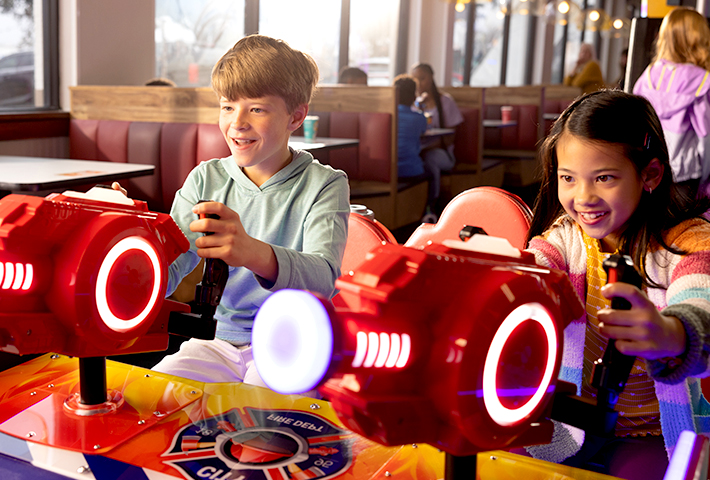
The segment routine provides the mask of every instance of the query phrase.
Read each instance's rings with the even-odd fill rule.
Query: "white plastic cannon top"
[[[108,188],[102,187],[93,187],[88,192],[64,191],[63,195],[67,197],[85,199],[132,206],[135,204],[132,199],[126,197],[122,192]]]
[[[468,241],[464,241],[447,239],[442,242],[446,247],[462,250],[506,256],[516,258],[520,258],[521,254],[520,250],[512,246],[508,240],[503,238],[479,234],[474,234]]]

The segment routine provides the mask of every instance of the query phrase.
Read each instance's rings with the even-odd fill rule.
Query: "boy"
[[[242,39],[217,62],[212,72],[212,87],[220,98],[219,126],[231,151],[231,156],[202,163],[191,172],[174,199],[171,215],[190,240],[192,248],[176,260],[169,268],[168,295],[202,258],[222,258],[229,266],[229,279],[215,316],[218,321],[216,339],[209,341],[191,339],[181,345],[180,351],[164,358],[153,370],[205,382],[243,382],[264,386],[253,363],[250,344],[253,319],[260,306],[272,291],[285,288],[308,289],[329,298],[334,294],[334,281],[340,274],[340,266],[346,241],[349,210],[348,184],[344,172],[319,164],[308,152],[291,150],[288,146],[289,135],[300,126],[308,112],[308,106],[318,79],[318,68],[311,57],[288,46],[285,42],[264,36],[252,35]],[[199,214],[216,214],[220,219],[197,219]],[[197,204],[202,198],[212,201]]]

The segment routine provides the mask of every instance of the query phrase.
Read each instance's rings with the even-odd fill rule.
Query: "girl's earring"
[[[652,194],[653,189],[652,187],[648,187],[647,192],[648,190],[649,195]]]

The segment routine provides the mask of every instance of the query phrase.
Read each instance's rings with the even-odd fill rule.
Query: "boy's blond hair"
[[[706,70],[710,70],[710,29],[705,18],[695,10],[685,7],[677,7],[667,14],[662,21],[656,45],[656,55],[653,62],[663,59],[679,64],[688,63],[698,66]]]
[[[269,95],[281,97],[285,102],[289,113],[293,113],[298,105],[309,104],[319,79],[319,70],[314,60],[308,55],[292,48],[284,41],[261,35],[250,35],[241,39],[217,62],[212,71],[212,87],[218,95],[232,101],[242,98],[258,98]]]

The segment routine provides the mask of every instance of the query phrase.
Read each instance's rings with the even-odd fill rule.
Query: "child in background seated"
[[[440,182],[440,175],[438,171],[434,172],[425,165],[420,155],[422,149],[421,138],[427,128],[427,118],[420,112],[412,109],[416,95],[416,82],[410,75],[402,74],[395,77],[394,84],[398,92],[398,174],[399,178],[416,179],[422,179],[426,178],[429,182],[428,196],[426,210],[421,222],[430,223],[436,223],[437,217],[434,213],[434,206],[440,190],[434,187],[434,182]]]
[[[288,138],[302,123],[308,112],[308,106],[319,77],[318,68],[311,57],[288,46],[285,42],[264,36],[252,35],[242,39],[219,60],[212,72],[212,86],[220,100],[219,126],[231,151],[231,156],[202,163],[191,172],[174,199],[171,215],[190,240],[191,248],[169,267],[168,295],[202,258],[222,258],[229,266],[229,279],[216,314],[218,323],[216,339],[208,341],[192,339],[183,343],[179,352],[164,358],[153,370],[206,382],[243,382],[264,386],[254,366],[250,344],[253,319],[260,306],[273,291],[285,288],[308,289],[329,298],[333,296],[347,237],[349,195],[346,174],[314,160],[309,152],[289,149]],[[216,214],[220,219],[197,219],[199,214]]]
[[[578,396],[595,399],[597,391],[589,384],[592,362],[601,357],[609,338],[615,339],[619,352],[637,357],[626,387],[615,408],[620,412],[614,439],[598,438],[556,421],[552,444],[527,447],[527,451],[537,458],[591,470],[626,479],[662,479],[681,430],[688,429],[707,435],[710,431],[710,406],[701,393],[698,377],[710,373],[708,358],[710,345],[710,225],[699,216],[707,209],[707,202],[690,201],[673,182],[667,147],[659,120],[649,101],[614,89],[592,93],[577,100],[564,111],[540,149],[543,170],[542,186],[535,203],[529,246],[539,264],[566,271],[581,298],[586,300],[587,315],[574,321],[565,329],[563,363],[559,378],[576,384]],[[631,257],[645,282],[642,290],[625,283],[607,284],[602,265],[605,255],[617,252]],[[623,297],[633,305],[630,310],[610,310],[610,298]]]

